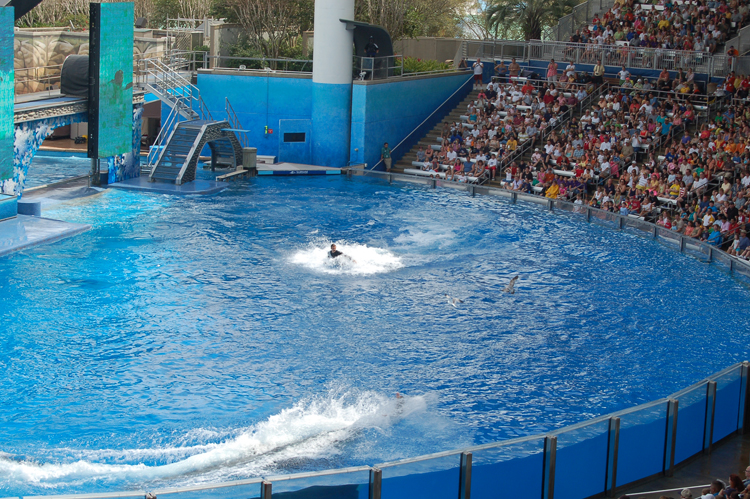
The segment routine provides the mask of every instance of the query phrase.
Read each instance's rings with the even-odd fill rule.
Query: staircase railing
[[[450,109],[455,108],[460,101],[454,100],[459,96],[462,100],[463,96],[462,93],[468,94],[472,91],[466,89],[473,81],[473,76],[471,76],[463,83],[442,103],[428,116],[394,147],[391,150],[391,157],[396,158],[395,162],[405,155],[405,151],[406,147],[402,148],[405,143],[411,148],[414,134],[419,135],[419,131],[423,134],[427,131],[423,128],[429,123],[432,123],[436,115],[442,116],[448,113]],[[384,160],[380,159],[371,167],[367,170],[373,170],[381,164]]]
[[[164,148],[168,142],[169,138],[179,122],[182,115],[181,111],[185,106],[183,98],[178,98],[172,107],[170,113],[161,128],[154,143],[150,149],[147,158],[147,169],[152,172],[159,159]]]
[[[233,129],[239,141],[242,148],[248,147],[249,143],[246,132],[242,129],[241,124],[237,115],[230,103],[228,99],[225,96],[225,107],[228,121]]]
[[[210,114],[201,98],[199,89],[186,78],[169,66],[156,58],[143,59],[138,62],[138,83],[149,90],[173,108],[177,99],[183,98],[185,106],[181,109],[187,119],[207,118]]]

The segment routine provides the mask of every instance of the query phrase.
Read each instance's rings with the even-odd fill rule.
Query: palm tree
[[[486,13],[490,30],[504,38],[511,34],[514,38],[522,36],[527,41],[533,39],[541,39],[542,33],[545,28],[555,25],[560,18],[570,13],[578,1],[574,0],[490,0]]]

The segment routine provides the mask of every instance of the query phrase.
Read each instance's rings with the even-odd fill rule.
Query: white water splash
[[[182,484],[213,482],[239,476],[261,476],[271,471],[277,472],[279,462],[330,457],[338,453],[338,444],[356,437],[358,433],[366,429],[384,430],[410,414],[424,411],[427,405],[425,397],[414,396],[397,399],[372,392],[347,392],[343,393],[334,392],[302,401],[254,425],[231,431],[232,436],[216,442],[190,446],[158,447],[147,449],[111,449],[91,450],[55,449],[50,454],[65,455],[58,458],[50,457],[43,462],[33,458],[18,458],[0,451],[0,486],[17,488],[33,486],[49,489],[95,483],[115,482],[121,484],[137,485],[179,477]],[[170,463],[151,467],[142,461],[155,458]],[[195,429],[191,433],[218,434],[213,430]],[[113,460],[128,464],[108,464]]]
[[[294,253],[291,257],[291,262],[319,272],[334,274],[343,274],[364,275],[388,272],[404,267],[400,257],[385,249],[372,247],[363,244],[343,242],[335,242],[337,249],[350,258],[340,257],[334,259],[327,257],[332,242],[325,240],[311,243],[306,247]]]

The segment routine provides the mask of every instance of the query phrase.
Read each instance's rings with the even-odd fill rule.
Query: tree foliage
[[[393,39],[412,38],[420,36],[441,36],[450,37],[459,36],[461,31],[461,18],[471,0],[355,0],[355,20],[382,26],[388,31]]]
[[[560,18],[570,13],[577,2],[573,0],[493,0],[486,9],[489,30],[500,38],[529,40],[542,38],[542,34],[545,29],[557,23]]]

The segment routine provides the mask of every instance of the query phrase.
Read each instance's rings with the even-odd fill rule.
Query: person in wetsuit
[[[344,256],[343,257],[348,259],[353,262],[355,263],[357,262],[347,255],[344,254],[340,251],[338,251],[335,244],[331,244],[331,249],[328,253],[328,257],[334,259],[340,256]]]

